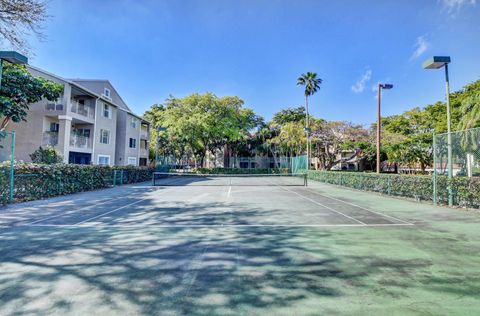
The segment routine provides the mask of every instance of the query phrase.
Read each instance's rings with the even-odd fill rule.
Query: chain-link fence
[[[434,171],[433,182],[434,202],[437,203],[479,208],[480,206],[480,128],[477,128],[455,132],[435,135],[433,141]]]
[[[4,131],[0,131],[0,205],[12,201],[13,197],[14,175],[14,165],[15,161],[14,157],[15,147],[15,131],[8,132]]]

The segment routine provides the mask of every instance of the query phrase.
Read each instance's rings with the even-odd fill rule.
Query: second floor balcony
[[[58,132],[45,131],[43,134],[43,145],[55,146],[58,145]]]
[[[72,100],[70,109],[72,113],[75,113],[79,115],[90,119],[94,119],[95,115],[95,108],[91,106],[84,104],[74,100]]]
[[[92,138],[79,135],[71,135],[70,138],[70,147],[82,149],[91,149],[92,147]]]

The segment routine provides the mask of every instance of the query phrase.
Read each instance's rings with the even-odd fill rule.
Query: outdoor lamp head
[[[383,89],[391,89],[393,88],[393,84],[380,84],[380,87]]]

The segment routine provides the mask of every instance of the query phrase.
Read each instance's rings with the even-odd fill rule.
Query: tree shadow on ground
[[[338,298],[356,291],[373,291],[383,282],[379,289],[408,288],[412,283],[395,279],[378,279],[377,276],[403,276],[405,280],[413,278],[421,271],[428,271],[433,263],[428,260],[403,260],[373,256],[365,257],[335,251],[333,240],[355,238],[355,233],[294,227],[220,227],[216,226],[193,228],[148,226],[149,221],[182,224],[215,225],[232,220],[231,208],[243,206],[228,204],[180,204],[178,208],[150,210],[140,208],[128,214],[134,223],[145,225],[136,227],[120,227],[122,214],[103,218],[110,226],[64,228],[54,227],[17,227],[3,230],[0,237],[0,314],[97,314],[101,313],[189,315],[263,314],[281,310],[285,314],[301,314],[332,311],[322,307],[322,302]],[[437,287],[447,291],[458,292],[463,285],[445,285],[451,279],[447,277],[435,279],[425,274],[420,281],[427,287]],[[265,210],[250,207],[235,224],[252,224],[252,219],[265,214]],[[212,209],[226,209],[214,216],[210,213]],[[472,283],[468,283],[467,292],[478,288]],[[156,206],[153,200],[145,202],[145,206]]]

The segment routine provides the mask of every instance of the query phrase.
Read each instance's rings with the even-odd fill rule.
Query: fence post
[[[387,175],[387,194],[390,195],[391,195],[391,176],[389,175]]]
[[[122,170],[120,171],[121,177],[120,184],[123,185],[124,170]]]
[[[11,150],[10,169],[10,178],[9,197],[9,202],[11,203],[13,202],[14,192],[14,165],[15,159],[14,161],[15,151],[15,131],[11,130]]]
[[[437,206],[437,171],[436,152],[437,148],[436,147],[436,137],[434,132],[433,135],[433,174],[432,178],[433,184],[433,202],[434,206]]]
[[[117,170],[113,170],[113,186],[116,186],[116,180],[117,174]]]

